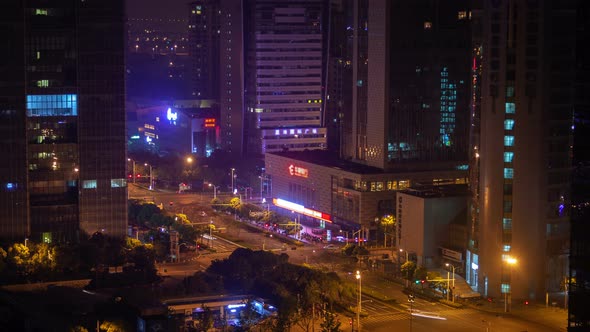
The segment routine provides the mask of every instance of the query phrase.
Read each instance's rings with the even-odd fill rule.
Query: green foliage
[[[118,322],[106,321],[105,321],[100,324],[100,331],[111,332],[123,332],[127,331],[123,328],[123,325]]]
[[[369,253],[368,249],[367,249],[363,246],[359,246],[355,244],[347,244],[342,250],[343,254],[347,256],[349,256],[368,255]]]
[[[337,318],[335,314],[334,313],[330,311],[326,311],[324,316],[324,320],[322,321],[320,325],[321,329],[322,332],[338,332],[342,331],[340,328],[341,324],[342,323],[335,318]]]
[[[424,266],[419,266],[421,267],[416,268],[414,272],[414,276],[416,280],[426,280],[428,271],[427,270]]]
[[[311,321],[313,307],[325,303],[331,306],[334,303],[343,303],[354,297],[349,285],[342,283],[337,273],[325,273],[302,266],[288,263],[288,256],[284,254],[278,255],[265,251],[253,251],[249,249],[237,249],[226,259],[213,261],[206,273],[222,276],[225,290],[244,293],[254,293],[258,296],[270,299],[279,309],[277,317],[267,324],[274,326],[270,330],[284,330],[296,323],[305,329]]]
[[[412,261],[408,261],[403,264],[402,263],[401,270],[402,274],[407,280],[411,280],[413,277],[416,270],[416,264]]]
[[[85,327],[81,326],[77,325],[79,326],[75,326],[70,329],[69,332],[90,332]]]

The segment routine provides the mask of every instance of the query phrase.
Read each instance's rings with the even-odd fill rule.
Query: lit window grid
[[[59,95],[27,95],[27,116],[31,117],[34,116],[77,116],[77,94],[61,94]]]
[[[440,86],[441,86],[440,109],[441,116],[439,133],[440,132],[442,144],[448,146],[452,144],[449,137],[454,131],[455,127],[455,123],[456,97],[457,92],[456,88],[456,84],[449,83],[448,76],[448,71],[447,67],[443,67],[441,71]]]

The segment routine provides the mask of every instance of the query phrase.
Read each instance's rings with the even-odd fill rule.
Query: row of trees
[[[269,319],[265,322],[267,330],[278,331],[284,331],[295,325],[309,332],[314,320],[322,313],[325,331],[339,331],[339,326],[334,317],[334,309],[339,308],[345,308],[347,303],[354,299],[355,288],[343,282],[335,272],[326,273],[303,266],[288,263],[288,255],[284,254],[277,255],[266,251],[255,251],[240,248],[235,250],[227,259],[213,261],[206,273],[217,277],[216,279],[226,291],[237,293],[250,293],[269,300],[278,306],[278,316]]]
[[[93,277],[103,273],[108,273],[110,266],[118,267],[123,265],[128,273],[140,274],[139,283],[153,281],[156,275],[153,261],[154,253],[153,245],[142,245],[139,241],[115,239],[107,237],[98,232],[87,238],[83,238],[80,243],[55,245],[44,243],[35,243],[28,240],[26,245],[22,243],[14,243],[4,248],[0,248],[0,273],[3,277],[1,282],[12,283],[31,282]]]

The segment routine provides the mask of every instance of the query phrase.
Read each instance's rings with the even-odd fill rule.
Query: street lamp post
[[[349,232],[347,231],[339,230],[340,233],[345,233],[346,237],[346,242],[348,245],[349,241]]]
[[[401,252],[405,252],[405,262],[408,262],[409,258],[408,255],[408,251],[400,248],[399,250],[400,254]],[[409,287],[409,283],[408,276],[406,276],[406,284],[405,286],[406,288]],[[399,254],[398,256],[398,262],[400,261]],[[401,272],[401,262],[400,264],[400,274]]]
[[[360,318],[362,293],[361,275],[359,270],[357,270],[356,273],[356,278],[358,281],[358,296],[357,315],[357,331],[359,332],[361,331],[360,324]]]
[[[153,179],[152,174],[153,169],[152,165],[148,164],[149,163],[144,163],[144,166],[148,166],[149,168],[149,190],[153,190]]]
[[[511,291],[512,283],[512,266],[516,264],[518,260],[512,257],[508,256],[505,260],[506,264],[508,265],[509,273],[509,282],[508,286],[504,291],[505,312],[509,311],[508,303],[508,299],[510,298],[510,300],[511,300],[511,293],[510,296],[510,297],[507,294],[512,292]]]
[[[218,198],[217,197],[217,189],[221,186],[215,186],[215,185],[211,183],[207,184],[210,186],[208,187],[213,187],[214,191],[214,199]]]
[[[213,248],[213,244],[212,231],[213,222],[214,221],[210,220],[209,229],[209,236],[210,246],[211,250]]]
[[[455,287],[455,266],[451,264],[447,263],[446,262],[445,266],[453,268],[452,269],[452,285],[453,295],[452,300],[454,303],[455,299],[455,295],[454,293]]]
[[[231,168],[231,189],[232,193],[234,193],[235,195],[234,188],[234,177],[236,176],[235,173],[235,168]]]
[[[132,162],[132,171],[133,183],[136,183],[136,179],[135,166],[135,160],[134,160],[130,158],[127,159],[127,160]]]

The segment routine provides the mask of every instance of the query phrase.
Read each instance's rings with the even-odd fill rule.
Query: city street
[[[565,310],[534,305],[520,307],[515,305],[511,313],[502,312],[502,305],[498,303],[486,304],[480,307],[466,306],[460,309],[455,309],[439,303],[429,301],[416,297],[412,307],[413,314],[410,320],[410,304],[401,284],[385,280],[374,272],[363,270],[363,283],[362,310],[366,317],[361,318],[361,327],[363,331],[412,331],[416,332],[445,331],[463,332],[480,331],[490,332],[495,331],[538,332],[565,331],[566,321]],[[339,250],[324,249],[325,244],[307,244],[294,250],[278,239],[279,235],[268,237],[260,232],[251,232],[228,221],[234,218],[213,212],[208,204],[212,197],[207,193],[182,194],[147,190],[130,186],[130,198],[142,199],[163,205],[166,210],[177,213],[184,213],[193,223],[212,222],[218,227],[226,227],[226,233],[213,235],[212,245],[214,252],[203,251],[198,255],[182,253],[178,263],[158,264],[160,274],[164,276],[166,284],[179,282],[185,277],[206,269],[214,259],[222,259],[226,257],[238,247],[246,247],[256,250],[263,249],[288,254],[290,262],[298,264],[306,263],[326,271],[336,271],[348,282],[355,283],[350,264],[344,272],[344,261]],[[350,315],[340,315],[343,331],[349,331]],[[381,298],[390,298],[388,304],[368,295],[378,293]]]

